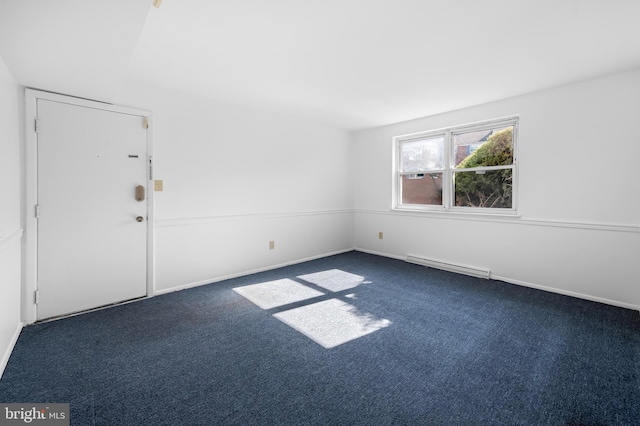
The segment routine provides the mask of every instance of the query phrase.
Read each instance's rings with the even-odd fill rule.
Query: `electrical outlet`
[[[275,248],[275,242],[273,241],[269,241],[269,250],[274,250]]]
[[[383,238],[383,232],[379,232],[378,235],[378,237],[381,241]]]

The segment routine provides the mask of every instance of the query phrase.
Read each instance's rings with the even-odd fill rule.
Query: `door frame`
[[[38,223],[36,219],[36,206],[38,201],[37,164],[38,157],[36,124],[38,99],[62,103],[112,112],[140,116],[142,125],[143,117],[147,118],[148,126],[146,140],[147,155],[146,192],[148,201],[146,226],[147,234],[147,268],[146,280],[147,298],[154,296],[154,213],[153,168],[153,115],[150,111],[115,105],[32,89],[25,88],[25,128],[24,164],[23,221],[24,236],[23,255],[22,306],[22,321],[28,325],[37,321],[37,306],[35,301],[38,279],[37,275],[38,267]]]

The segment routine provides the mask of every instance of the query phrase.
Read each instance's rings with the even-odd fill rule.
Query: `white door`
[[[40,320],[81,311],[141,297],[147,295],[147,195],[148,169],[146,127],[141,116],[47,100],[37,99],[38,126],[37,141],[37,201],[38,205],[37,236],[37,319]],[[145,191],[145,201],[136,201],[136,188],[140,184]]]

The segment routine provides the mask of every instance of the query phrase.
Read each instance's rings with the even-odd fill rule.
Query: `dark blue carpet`
[[[72,425],[546,425],[640,425],[640,317],[638,312],[494,281],[471,278],[367,254],[353,252],[161,296],[61,320],[25,327],[0,382],[0,402],[70,402]],[[272,316],[276,312],[335,297],[353,306],[355,311],[392,322],[389,326],[328,350]],[[303,283],[297,276],[336,268],[365,277],[369,284],[280,308],[263,310],[231,289],[286,277]]]

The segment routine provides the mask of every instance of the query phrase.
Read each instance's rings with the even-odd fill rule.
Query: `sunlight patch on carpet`
[[[390,320],[377,318],[373,315],[360,311],[352,305],[337,299],[332,299],[273,314],[273,316],[311,339],[325,348],[331,348],[361,337],[391,325]]]
[[[332,269],[315,273],[298,276],[298,278],[319,286],[331,291],[336,292],[357,287],[362,284],[369,284],[371,281],[366,281],[364,277],[337,269]]]
[[[233,290],[263,309],[269,309],[309,299],[323,295],[324,293],[306,286],[290,279],[281,279],[279,280],[233,288]]]

